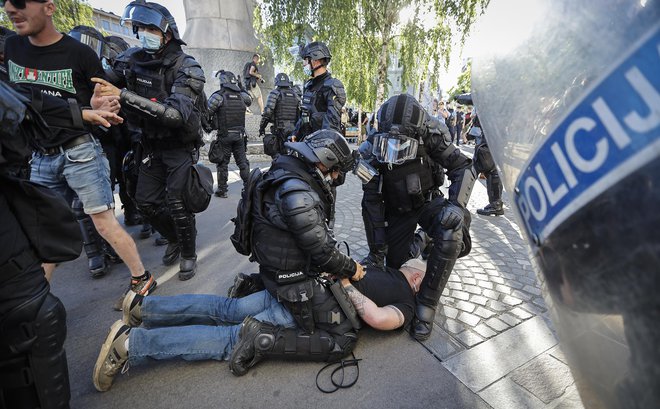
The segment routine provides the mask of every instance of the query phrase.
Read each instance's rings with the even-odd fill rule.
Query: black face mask
[[[26,6],[26,1],[28,0],[9,0],[10,2],[15,8],[20,9],[24,9]],[[0,0],[0,7],[4,7],[6,2],[6,0]],[[45,3],[49,0],[32,0],[41,3]]]

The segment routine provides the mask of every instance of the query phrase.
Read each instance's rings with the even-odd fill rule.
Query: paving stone
[[[524,303],[520,306],[529,312],[535,315],[540,315],[546,311],[545,309],[542,309],[538,307],[531,303]]]
[[[514,289],[521,289],[525,286],[516,280],[519,280],[520,278],[521,277],[516,277],[516,278],[506,283],[508,286]]]
[[[474,331],[482,337],[487,339],[492,337],[498,334],[498,333],[494,331],[489,327],[486,325],[482,323],[473,328]]]
[[[488,281],[478,281],[478,284],[481,288],[490,289],[492,290],[494,288],[494,284],[492,282]]]
[[[463,288],[466,291],[472,294],[481,295],[482,291],[482,290],[479,286],[471,285],[464,285]]]
[[[501,301],[506,304],[511,306],[515,306],[521,304],[522,302],[522,300],[518,299],[518,298],[507,295],[503,297],[502,297]]]
[[[535,317],[507,331],[446,360],[442,364],[446,368],[474,392],[478,392],[500,379],[512,371],[555,345],[556,340],[544,322],[540,317]],[[526,406],[508,406],[511,408],[524,407]]]
[[[470,295],[467,293],[463,291],[454,290],[452,291],[451,292],[451,296],[456,299],[466,301],[469,299]]]
[[[482,291],[482,295],[490,298],[494,300],[498,300],[500,295],[500,293],[496,291],[486,289]]]
[[[509,325],[502,321],[497,318],[491,318],[485,321],[485,323],[490,327],[495,330],[499,332],[501,332],[509,328]]]
[[[430,338],[423,343],[423,346],[441,360],[444,360],[452,356],[465,349],[464,346],[454,339],[446,332],[442,328],[436,325],[432,332]]]
[[[547,305],[542,297],[537,297],[532,300],[532,303],[538,307],[543,309],[547,309]]]
[[[453,282],[448,282],[447,287],[451,289],[457,290],[461,290],[462,289],[462,285],[461,283]]]
[[[466,312],[471,313],[475,310],[476,307],[475,304],[470,303],[465,301],[460,301],[455,304],[456,308]]]
[[[543,402],[508,378],[504,378],[480,392],[479,396],[485,401],[494,409],[509,409],[514,408],[537,409],[545,408],[546,406]]]
[[[555,402],[553,402],[554,406],[551,409],[583,409],[584,407],[583,403],[575,385],[571,385],[566,391],[562,397]]]
[[[508,294],[510,294],[512,290],[509,286],[505,285],[503,285],[497,284],[499,285],[495,285],[495,290],[501,293]]]
[[[441,326],[443,328],[449,332],[453,334],[457,334],[461,332],[466,330],[465,326],[460,323],[457,321],[448,318]]]
[[[523,320],[531,318],[533,315],[519,307],[518,307],[511,309],[511,313],[517,317]]]
[[[461,312],[458,316],[458,320],[470,326],[476,326],[481,320],[482,319],[478,316],[464,312]]]
[[[522,320],[508,313],[504,313],[506,314],[499,315],[498,318],[499,319],[504,322],[511,326],[514,326],[519,324]]]
[[[531,301],[534,297],[534,295],[530,294],[527,293],[520,290],[513,290],[511,293],[511,295],[522,300],[529,301]]]
[[[474,274],[474,278],[478,280],[487,281],[490,279],[488,275],[484,274]]]
[[[467,330],[455,335],[456,338],[462,343],[469,348],[471,348],[476,345],[477,345],[485,340],[471,330]]]
[[[471,285],[475,285],[477,284],[477,280],[473,278],[466,277],[462,277],[462,280],[461,280],[464,284]]]
[[[507,311],[510,307],[498,301],[491,301],[488,303],[488,307],[493,310],[497,312]]]
[[[458,315],[459,311],[455,308],[445,305],[443,305],[438,308],[438,312],[446,317],[453,319],[455,319]]]
[[[496,314],[495,313],[489,310],[482,307],[477,307],[474,312],[474,314],[486,319],[491,317]]]
[[[469,301],[473,303],[478,304],[482,306],[485,306],[489,300],[486,298],[478,295],[475,295],[471,296]]]
[[[536,358],[526,365],[514,371],[509,375],[511,380],[524,388],[546,404],[562,396],[568,387],[574,383],[568,366],[548,354],[544,354]]]

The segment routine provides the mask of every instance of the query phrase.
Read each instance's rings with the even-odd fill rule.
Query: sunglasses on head
[[[26,2],[29,1],[35,1],[41,3],[45,3],[49,0],[9,0],[9,1],[15,8],[20,9],[24,9],[26,6]],[[0,0],[0,7],[4,7],[7,1],[5,0]]]

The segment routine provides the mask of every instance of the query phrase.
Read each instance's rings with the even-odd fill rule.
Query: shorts
[[[258,84],[257,84],[253,87],[249,88],[248,92],[249,94],[255,102],[262,97],[262,94],[260,88]]]
[[[114,208],[114,199],[110,184],[110,169],[108,161],[99,142],[95,140],[78,145],[54,155],[45,155],[38,152],[33,154],[31,165],[31,180],[55,190],[59,194],[70,204],[76,194],[82,203],[86,214],[96,214]]]

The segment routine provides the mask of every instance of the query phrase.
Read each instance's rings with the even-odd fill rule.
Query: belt
[[[6,282],[12,279],[16,276],[22,273],[29,267],[40,262],[39,258],[34,253],[31,249],[26,249],[25,251],[0,265],[0,283]]]
[[[82,144],[93,141],[93,137],[89,134],[86,134],[79,136],[70,140],[63,144],[55,147],[45,148],[44,155],[54,155],[62,153],[67,150]]]

